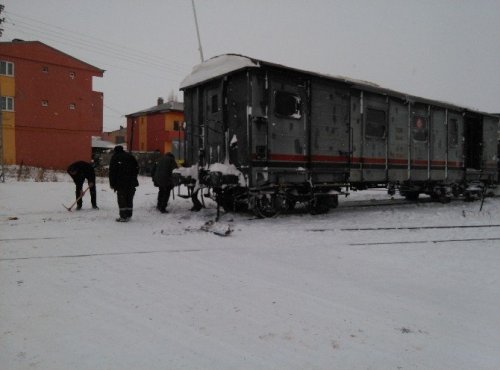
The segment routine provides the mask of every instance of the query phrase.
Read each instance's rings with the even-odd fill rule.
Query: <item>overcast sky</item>
[[[500,0],[195,0],[203,50],[205,59],[225,53],[236,53],[305,70],[366,80],[413,95],[442,100],[488,112],[500,112]],[[158,97],[168,97],[173,91],[182,102],[182,94],[178,90],[180,82],[200,60],[191,0],[0,0],[6,6],[3,41],[10,41],[14,38],[41,41],[106,71],[103,78],[96,79],[93,89],[104,92],[104,131],[113,130],[126,123],[124,115],[154,106]]]

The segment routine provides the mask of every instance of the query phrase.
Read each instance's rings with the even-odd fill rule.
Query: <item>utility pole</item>
[[[201,41],[198,24],[195,6],[194,0],[192,0],[192,4],[194,16],[195,23],[198,41],[199,47],[199,49],[201,61],[202,63],[204,60],[202,48]]]

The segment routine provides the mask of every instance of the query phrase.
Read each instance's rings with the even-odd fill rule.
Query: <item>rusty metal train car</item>
[[[352,190],[360,190],[373,187],[386,187],[391,194],[398,191],[408,199],[416,199],[422,193],[444,202],[454,195],[470,197],[495,183],[498,175],[497,162],[497,146],[498,116],[439,101],[418,97],[381,87],[372,83],[300,70],[239,55],[225,54],[208,60],[195,67],[180,85],[184,95],[186,128],[184,145],[186,166],[196,166],[199,174],[183,180],[211,189],[219,204],[227,210],[250,209],[260,216],[271,216],[293,207],[299,202],[307,204],[313,213],[324,212],[338,204],[338,196]],[[224,164],[234,169],[226,173]]]

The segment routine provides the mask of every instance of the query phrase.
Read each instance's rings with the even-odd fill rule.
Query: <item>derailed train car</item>
[[[417,199],[421,193],[445,202],[452,196],[472,197],[495,183],[497,176],[497,143],[498,117],[450,104],[417,97],[383,88],[371,83],[318,74],[233,54],[228,54],[213,58],[195,67],[182,83],[186,121],[185,150],[186,165],[192,167],[183,174],[182,182],[209,188],[219,204],[226,210],[253,210],[258,216],[268,217],[293,208],[298,202],[307,204],[313,213],[325,212],[337,205],[339,194],[371,187],[385,187],[392,195],[396,190],[409,199]]]

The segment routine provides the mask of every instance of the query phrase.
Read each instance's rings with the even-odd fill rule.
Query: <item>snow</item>
[[[117,144],[114,143],[109,141],[103,140],[101,137],[97,136],[92,136],[92,147],[94,148],[98,148],[113,149]],[[122,144],[121,144],[122,146],[124,145]]]
[[[228,156],[226,156],[226,162],[224,163],[214,163],[209,166],[209,171],[212,172],[219,172],[224,175],[233,175],[237,177],[238,177],[238,182],[240,186],[247,186],[247,183],[245,177],[243,173],[237,169],[235,165],[231,164],[227,161]]]
[[[226,54],[224,55],[216,56],[193,67],[192,72],[180,83],[180,89],[184,89],[191,86],[198,84],[207,80],[212,79],[245,68],[252,68],[259,67],[259,64],[251,60],[250,58],[243,56],[231,54]]]
[[[392,200],[383,191],[358,192],[340,200],[340,207],[324,215],[313,216],[303,212],[260,220],[246,214],[223,214],[217,226],[234,230],[226,238],[201,230],[207,221],[215,220],[215,204],[206,200],[207,208],[197,213],[190,213],[191,201],[177,196],[168,205],[169,214],[162,215],[155,210],[157,191],[150,178],[141,178],[135,199],[134,215],[130,223],[117,223],[116,195],[110,190],[106,179],[97,179],[99,212],[92,210],[86,194],[82,211],[69,212],[60,205],[73,202],[74,186],[66,174],[57,175],[58,182],[19,182],[11,175],[0,186],[0,369],[27,369],[343,369],[500,369],[500,288],[500,255],[499,198],[487,198],[481,212],[479,202],[454,201],[446,205],[428,202],[413,204]]]
[[[174,173],[179,173],[182,177],[187,178],[189,178],[197,180],[198,178],[198,168],[197,164],[189,167],[180,167],[173,170]]]
[[[236,134],[233,134],[233,136],[230,142],[230,146],[233,147],[237,145],[238,141]]]

